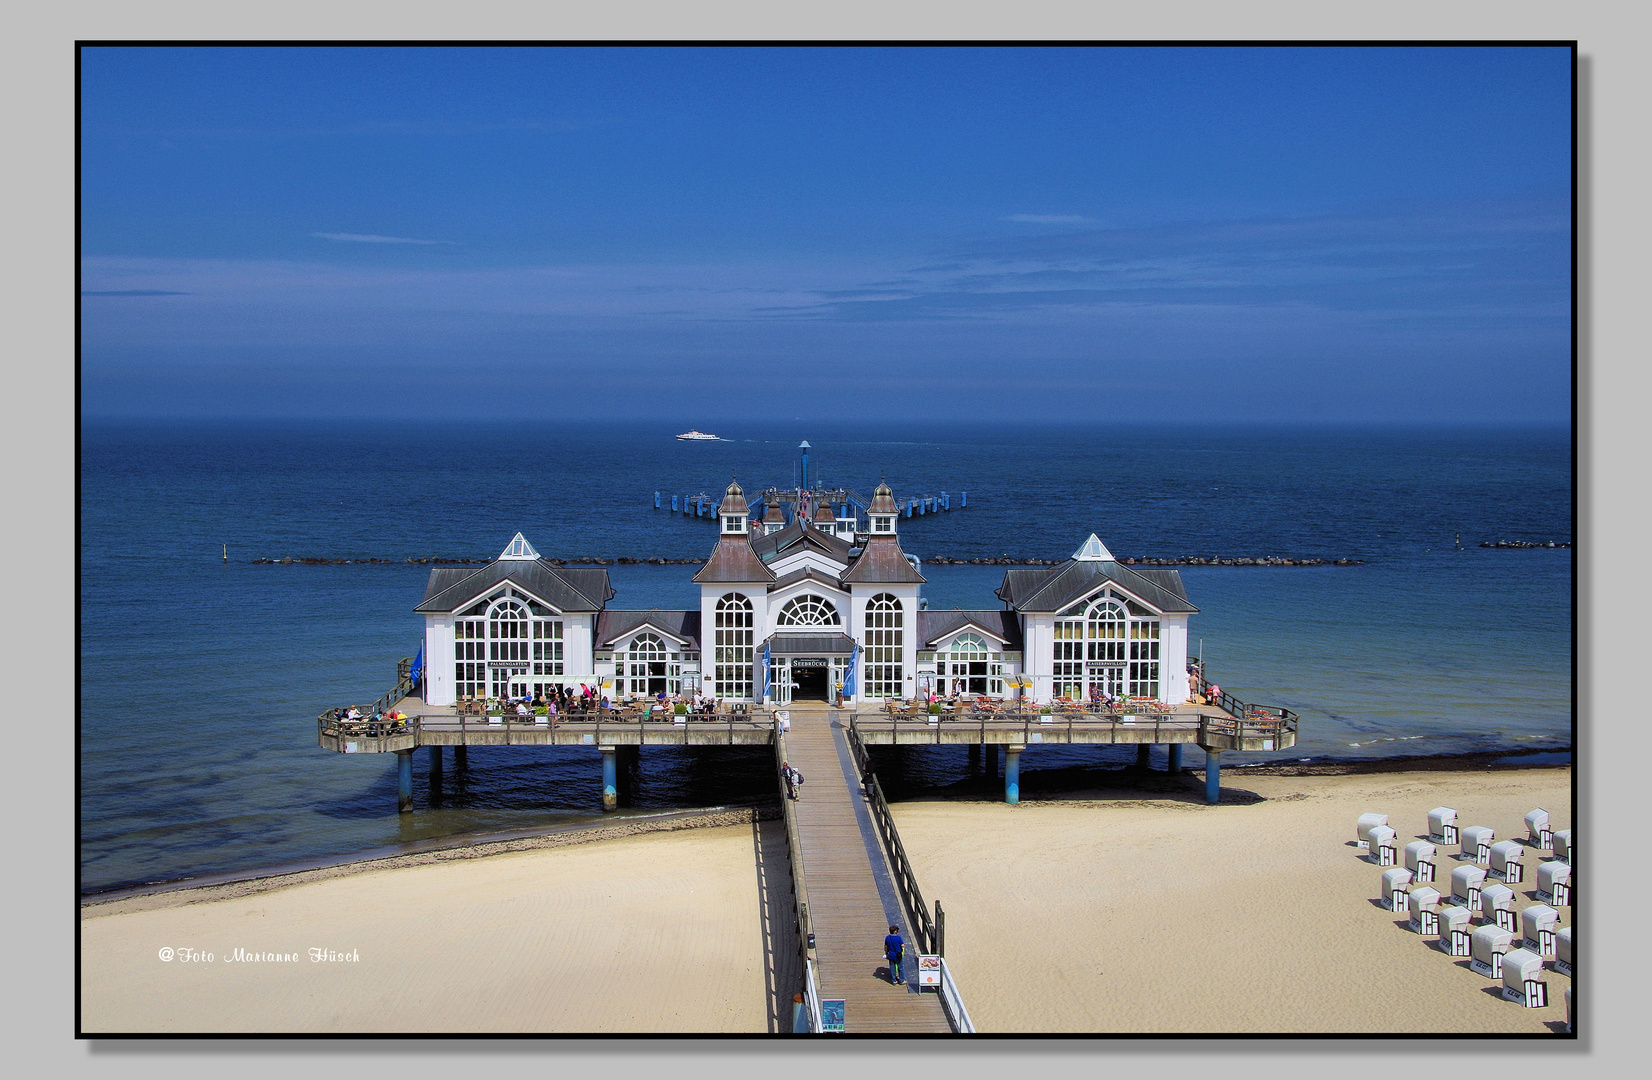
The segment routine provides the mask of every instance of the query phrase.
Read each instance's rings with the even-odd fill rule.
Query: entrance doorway
[[[814,661],[793,659],[790,665],[792,691],[791,700],[829,701],[829,669],[824,659]]]

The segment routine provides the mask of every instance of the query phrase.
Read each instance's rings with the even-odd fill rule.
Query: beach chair
[[[1471,826],[1461,830],[1462,846],[1459,859],[1466,861],[1473,861],[1476,865],[1484,867],[1489,865],[1491,845],[1495,842],[1495,832],[1492,828],[1484,826]]]
[[[1458,843],[1457,810],[1447,807],[1436,807],[1428,813],[1429,831],[1429,839],[1438,844],[1450,846]]]
[[[1523,881],[1523,857],[1525,845],[1515,840],[1506,840],[1491,845],[1489,878],[1508,883],[1519,883]]]
[[[1484,924],[1472,931],[1470,966],[1476,973],[1491,979],[1501,979],[1501,963],[1503,956],[1513,948],[1514,933],[1493,924]]]
[[[1552,833],[1552,851],[1555,856],[1569,864],[1573,863],[1573,830],[1567,829]]]
[[[1376,826],[1385,826],[1389,823],[1387,814],[1371,813],[1364,813],[1358,818],[1356,824],[1356,847],[1361,850],[1367,850],[1370,846],[1367,834],[1370,829]]]
[[[1556,971],[1569,977],[1574,977],[1574,966],[1572,944],[1572,927],[1566,927],[1556,932],[1556,949],[1553,967]]]
[[[1546,904],[1536,904],[1522,910],[1520,914],[1521,940],[1522,946],[1535,952],[1544,957],[1554,957],[1556,953],[1556,942],[1558,926],[1558,912]]]
[[[1401,867],[1393,867],[1382,871],[1379,898],[1391,912],[1407,911],[1406,899],[1412,883],[1412,871]]]
[[[1550,829],[1550,819],[1549,812],[1542,808],[1537,808],[1525,814],[1525,822],[1528,830],[1529,840],[1532,845],[1544,850],[1551,850],[1553,843],[1553,835]]]
[[[1404,849],[1404,864],[1413,874],[1415,880],[1419,882],[1434,882],[1436,875],[1436,865],[1435,861],[1437,850],[1434,844],[1428,841],[1418,840],[1407,844]]]
[[[1471,910],[1479,910],[1480,892],[1484,885],[1486,873],[1483,869],[1473,866],[1458,866],[1451,873],[1451,894],[1454,901],[1460,900]]]
[[[1471,939],[1471,910],[1464,906],[1452,904],[1442,906],[1439,910],[1439,932],[1438,947],[1450,957],[1470,957]]]
[[[1570,906],[1572,870],[1571,864],[1555,860],[1541,863],[1537,869],[1537,885],[1534,897],[1539,901],[1557,907]]]
[[[1412,932],[1425,936],[1436,936],[1439,932],[1439,914],[1441,897],[1438,891],[1430,887],[1425,886],[1411,890],[1407,898],[1407,906],[1410,917],[1408,925]]]
[[[1486,886],[1480,893],[1480,911],[1482,920],[1513,932],[1516,928],[1516,916],[1513,907],[1516,897],[1515,891],[1504,884],[1495,883]]]
[[[1368,830],[1367,837],[1370,861],[1379,866],[1394,866],[1397,861],[1395,830],[1386,825],[1377,825]]]
[[[1505,999],[1530,1008],[1540,1008],[1548,1005],[1547,984],[1542,980],[1543,958],[1524,948],[1517,948],[1504,955],[1501,966],[1501,973],[1503,986],[1502,995]]]

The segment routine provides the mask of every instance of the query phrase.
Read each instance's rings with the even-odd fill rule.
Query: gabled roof
[[[434,568],[429,575],[424,601],[413,610],[422,613],[444,613],[462,610],[500,585],[508,582],[561,612],[589,612],[601,610],[615,594],[605,569],[572,569],[556,567],[542,559],[526,560],[498,560],[476,569]]]
[[[1072,558],[1076,561],[1114,561],[1114,557],[1094,532],[1093,532],[1074,554]]]
[[[800,545],[821,551],[838,562],[846,564],[849,560],[850,542],[832,534],[809,526],[800,519],[795,519],[784,528],[753,539],[751,543],[752,549],[764,563],[769,563],[782,554]]]
[[[1188,601],[1178,570],[1138,571],[1113,561],[1069,561],[1047,569],[1007,570],[1003,584],[994,592],[1016,611],[1058,612],[1110,583],[1152,608],[1165,613],[1189,613],[1199,611]]]
[[[838,577],[811,566],[805,566],[789,572],[781,576],[768,586],[768,591],[773,592],[783,589],[804,580],[812,580],[840,592],[846,591]]]
[[[855,649],[855,641],[843,633],[822,628],[789,628],[772,635],[761,644],[769,646],[771,653],[815,655],[852,655]]]
[[[749,583],[772,582],[776,576],[763,563],[754,550],[756,540],[743,536],[730,536],[719,539],[705,565],[692,576],[695,583]]]
[[[1022,648],[1022,637],[1018,618],[1015,612],[1001,610],[928,609],[919,611],[917,625],[920,648],[930,648],[967,628],[977,629],[1002,642],[1004,651],[1015,651]]]
[[[649,627],[665,635],[683,641],[690,649],[698,649],[700,644],[701,613],[697,610],[678,611],[654,608],[646,610],[606,610],[598,617],[595,641],[599,648],[611,646],[615,642],[645,627]]]
[[[928,580],[907,561],[896,539],[892,536],[875,536],[868,539],[861,553],[841,576],[843,583],[922,583]]]
[[[539,554],[527,540],[521,532],[517,532],[511,541],[497,558],[501,560],[534,560],[540,558]]]

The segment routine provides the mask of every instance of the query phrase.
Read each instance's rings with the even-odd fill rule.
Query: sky
[[[704,428],[745,418],[925,418],[1139,424],[1566,424],[1571,414],[1571,51],[1558,47],[1352,48],[88,48],[80,50],[81,411],[86,418],[638,417]]]

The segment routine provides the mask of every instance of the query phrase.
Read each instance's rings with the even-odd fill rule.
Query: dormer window
[[[893,517],[880,515],[873,518],[873,533],[890,533],[894,532],[894,521]]]
[[[744,515],[723,515],[723,530],[725,534],[743,534],[745,530],[745,520]]]

